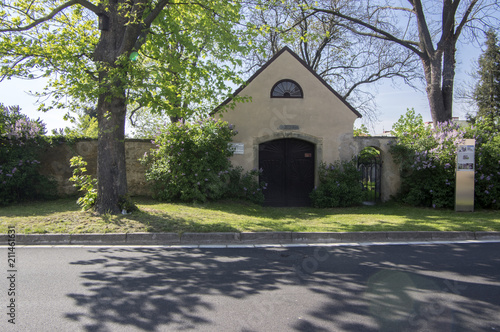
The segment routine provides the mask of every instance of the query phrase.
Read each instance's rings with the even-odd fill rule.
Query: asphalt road
[[[106,248],[65,248],[16,247],[15,273],[9,273],[7,248],[0,248],[0,305],[2,309],[0,331],[322,331],[500,331],[500,243],[470,243],[458,244],[394,245],[236,249]],[[11,301],[14,297],[15,325],[8,323]],[[13,288],[16,296],[7,295]]]

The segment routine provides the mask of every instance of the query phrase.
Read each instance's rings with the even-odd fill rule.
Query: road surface
[[[0,248],[1,265],[0,300],[2,310],[0,331],[293,331],[500,331],[500,243],[330,246],[273,248],[192,249],[143,247],[15,247],[15,270],[9,269],[7,247]]]

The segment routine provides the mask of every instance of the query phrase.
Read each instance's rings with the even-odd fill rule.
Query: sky
[[[374,123],[367,123],[364,119],[356,120],[355,127],[359,127],[363,123],[369,128],[370,134],[375,135],[391,129],[393,124],[406,112],[407,108],[414,108],[416,112],[421,114],[425,121],[431,121],[430,112],[424,85],[421,86],[421,91],[417,91],[401,82],[395,85],[389,81],[377,87],[374,91],[378,114],[378,121]],[[23,113],[34,119],[41,118],[46,125],[49,134],[54,129],[73,126],[70,122],[63,119],[66,111],[62,110],[53,110],[45,113],[37,111],[36,98],[29,95],[29,91],[42,91],[45,84],[44,80],[36,80],[32,81],[16,79],[0,81],[0,102],[7,106],[14,105],[19,105]],[[455,88],[459,87],[465,81],[470,79],[470,73],[474,71],[477,60],[482,51],[480,45],[466,44],[458,44]],[[468,109],[467,105],[455,103],[453,111],[455,116],[465,119]]]

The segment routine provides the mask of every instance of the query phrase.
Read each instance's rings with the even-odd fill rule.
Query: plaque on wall
[[[229,143],[230,149],[232,152],[233,150],[233,154],[243,155],[244,153],[244,143]]]
[[[299,125],[281,125],[277,128],[280,130],[299,130]]]

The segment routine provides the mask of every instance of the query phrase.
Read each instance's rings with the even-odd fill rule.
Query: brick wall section
[[[87,169],[88,173],[96,177],[97,144],[97,140],[82,140],[75,143],[61,143],[49,148],[45,151],[41,160],[41,173],[56,179],[59,194],[63,196],[74,195],[77,191],[69,180],[72,175],[72,169],[68,161],[74,156],[80,155],[88,164]],[[140,158],[154,146],[150,140],[143,140],[131,139],[125,141],[128,190],[131,195],[150,195],[145,178],[145,174],[146,168],[137,160]]]

